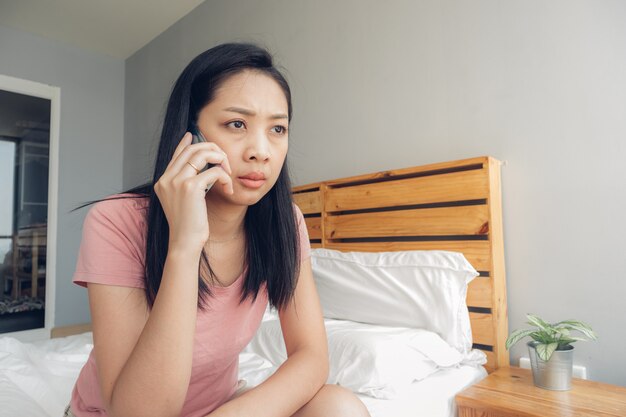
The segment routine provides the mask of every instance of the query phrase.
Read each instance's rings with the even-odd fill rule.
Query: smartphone
[[[195,123],[192,123],[189,128],[189,130],[192,134],[192,144],[203,142],[207,142],[206,138],[203,135]],[[210,168],[214,166],[214,164],[207,163],[207,164],[199,173],[203,172]]]

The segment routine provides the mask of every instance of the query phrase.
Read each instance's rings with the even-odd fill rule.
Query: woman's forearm
[[[292,354],[278,369],[274,374],[261,384],[238,397],[224,404],[206,417],[289,417],[313,398],[313,397],[327,381],[328,375],[328,361],[326,353],[311,351],[303,349]]]
[[[198,266],[199,256],[193,252],[172,250],[168,253],[159,290],[144,328],[133,350],[116,381],[113,389],[108,411],[111,416],[168,416],[179,415],[185,399],[191,375],[194,337],[196,324],[198,289]]]

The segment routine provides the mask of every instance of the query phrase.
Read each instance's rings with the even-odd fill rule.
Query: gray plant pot
[[[527,343],[529,351],[531,365],[534,385],[544,389],[562,391],[571,389],[573,362],[573,346],[569,346],[566,350],[556,350],[552,355],[548,361],[542,360],[537,354],[535,347],[539,342],[531,341]]]

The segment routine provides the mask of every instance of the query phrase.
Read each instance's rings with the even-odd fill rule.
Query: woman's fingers
[[[168,169],[174,176],[181,172],[185,172],[185,167],[191,168],[187,162],[190,162],[200,170],[201,170],[205,167],[207,163],[212,164],[223,164],[225,171],[232,173],[226,154],[215,144],[209,142],[194,144],[186,147],[172,163]]]
[[[199,188],[202,188],[206,192],[217,182],[223,185],[224,191],[229,194],[234,194],[233,182],[231,177],[220,166],[216,166],[209,169],[194,177],[192,181],[197,182]]]
[[[222,184],[226,193],[233,194],[234,190],[231,176],[232,170],[227,156],[214,142],[204,142],[195,144],[191,144],[192,136],[188,131],[183,137],[176,149],[172,157],[162,178],[165,182],[170,182],[181,185],[187,183],[193,188],[202,188],[206,193],[216,181]],[[205,170],[207,164],[213,165],[210,168]]]
[[[180,172],[184,172],[185,169],[190,170],[191,174],[195,172],[200,173],[194,168],[188,163],[190,163],[194,165],[200,172],[206,167],[207,163],[213,165],[221,165],[225,172],[232,174],[226,155],[220,152],[203,150],[195,153],[191,156],[187,163],[185,163]]]
[[[169,163],[168,164],[167,168],[169,168],[187,146],[191,144],[192,140],[192,135],[190,132],[186,132],[177,146],[173,155]]]

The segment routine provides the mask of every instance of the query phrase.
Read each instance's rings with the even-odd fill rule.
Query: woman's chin
[[[262,189],[253,190],[247,189],[241,189],[235,186],[233,194],[229,194],[223,191],[217,190],[212,190],[207,193],[207,199],[219,199],[230,204],[251,206],[255,204],[263,198],[266,193],[266,191]]]

